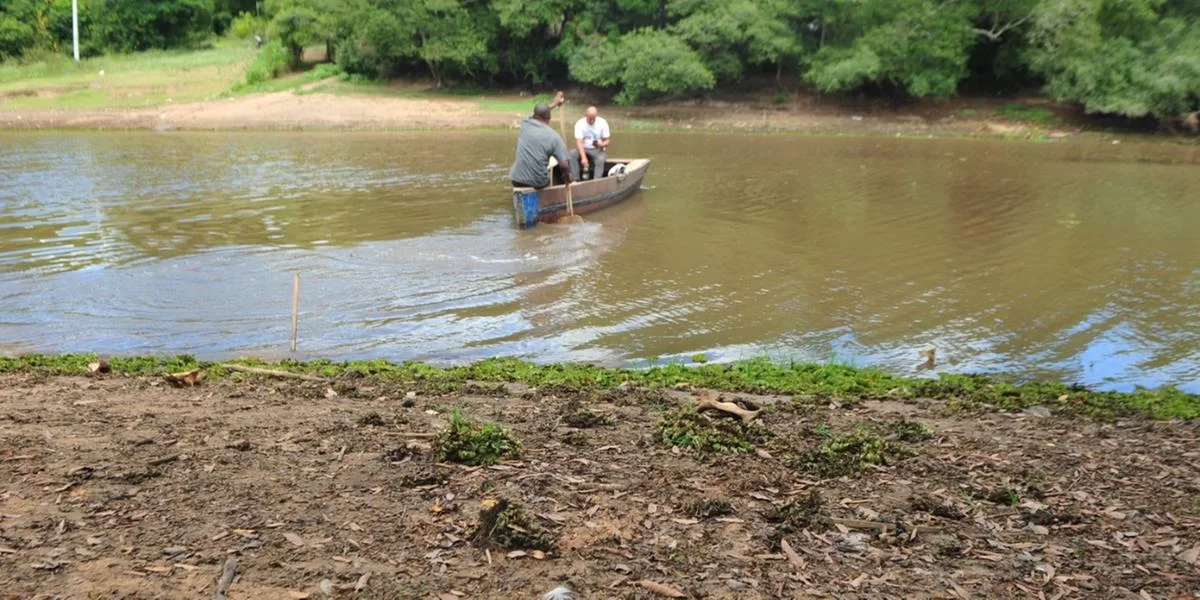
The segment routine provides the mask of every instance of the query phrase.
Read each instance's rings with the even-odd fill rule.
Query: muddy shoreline
[[[0,377],[0,598],[89,598],[212,597],[227,559],[237,560],[228,598],[533,598],[564,584],[580,598],[796,598],[1195,598],[1200,585],[1200,433],[1195,422],[1069,417],[1043,407],[1001,412],[931,400],[877,401],[722,393],[684,386],[661,388],[468,383],[453,389],[346,372],[325,382],[237,373],[177,386],[159,376],[55,375],[26,368]],[[728,453],[672,445],[662,423],[692,410],[703,397],[758,407],[751,451]],[[437,460],[439,439],[456,410],[471,424],[495,423],[520,441],[521,451],[492,465],[472,466]],[[839,474],[811,468],[821,456],[860,451],[840,443],[863,431],[902,431],[919,433],[888,437],[881,457]],[[480,537],[480,521],[502,501],[510,525]],[[704,414],[704,423],[727,419],[720,411]]]
[[[248,130],[381,131],[501,129],[517,128],[525,111],[490,109],[471,99],[435,98],[428,99],[360,94],[296,93],[289,91],[139,108],[22,109],[0,108],[0,130],[74,130],[231,131]],[[1058,140],[1070,138],[1109,138],[1116,134],[1105,125],[1078,115],[1072,109],[1029,97],[1030,106],[1044,106],[1058,116],[1044,123],[997,116],[996,110],[1012,100],[974,99],[893,107],[877,102],[848,102],[799,96],[781,104],[765,99],[714,100],[701,102],[672,102],[633,108],[603,107],[604,115],[624,130],[787,132],[828,134],[955,137],[975,136]],[[1173,140],[1172,136],[1151,135],[1154,140]],[[1152,134],[1152,131],[1127,130],[1122,133]]]

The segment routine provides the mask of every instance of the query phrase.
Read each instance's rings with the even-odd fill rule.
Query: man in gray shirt
[[[551,156],[555,157],[565,182],[571,182],[570,166],[571,162],[564,140],[549,126],[552,108],[560,107],[564,101],[563,95],[560,91],[550,105],[538,104],[534,109],[533,115],[523,119],[517,142],[515,161],[510,170],[509,177],[514,187],[527,187],[539,189],[550,186],[548,163]]]

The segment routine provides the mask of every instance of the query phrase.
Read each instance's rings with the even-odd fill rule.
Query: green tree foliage
[[[288,51],[290,63],[295,66],[300,64],[305,47],[320,40],[318,21],[318,16],[312,9],[302,6],[294,6],[286,9],[274,17],[269,26],[269,36],[280,43]]]
[[[33,27],[23,22],[13,15],[5,14],[0,14],[0,59],[20,56],[26,48],[31,47],[35,39],[35,33]]]
[[[274,40],[263,46],[251,64],[246,70],[244,77],[244,85],[251,86],[276,78],[287,72],[291,56],[280,41]]]
[[[831,3],[821,19],[823,37],[806,78],[822,91],[847,91],[872,82],[898,85],[914,96],[951,96],[967,73],[966,67],[971,48],[977,37],[972,28],[978,9],[973,3],[936,0],[867,0],[861,3],[839,0]]]
[[[91,9],[92,21],[90,35],[108,49],[123,52],[195,46],[211,36],[213,24],[213,0],[94,0]]]
[[[778,76],[784,68],[798,66],[804,53],[800,25],[801,15],[796,3],[788,0],[671,0],[668,6],[669,14],[679,19],[669,30],[703,55],[705,64],[716,77],[724,81],[735,81],[741,79],[746,69],[775,67]]]
[[[233,18],[228,28],[228,34],[238,39],[247,39],[254,35],[260,35],[265,34],[267,24],[264,19],[252,13],[244,12]]]
[[[577,51],[570,66],[572,76],[581,81],[607,87],[621,87],[615,99],[622,104],[633,103],[648,93],[672,94],[690,91],[712,89],[716,79],[697,52],[680,39],[663,30],[645,28],[630,32],[615,40],[597,39]]]
[[[84,53],[190,46],[215,31],[247,37],[267,23],[268,39],[280,41],[294,67],[307,47],[322,44],[344,72],[369,78],[428,74],[438,87],[448,82],[541,84],[571,80],[597,87],[624,103],[649,97],[699,93],[758,77],[804,81],[819,90],[834,93],[869,91],[900,95],[943,97],[1003,81],[1010,88],[1041,85],[1057,99],[1080,103],[1087,111],[1166,119],[1200,108],[1200,0],[79,0]],[[25,57],[31,50],[60,53],[71,46],[70,0],[0,0],[0,57]]]
[[[1197,2],[1158,0],[1047,0],[1039,5],[1034,14],[1029,55],[1030,66],[1047,80],[1047,89],[1056,99],[1079,102],[1088,112],[1107,113],[1136,117],[1170,118],[1200,107],[1200,25]]]
[[[213,0],[213,29],[216,34],[221,35],[227,33],[233,25],[233,21],[239,16],[245,15],[254,16],[257,11],[258,0]]]

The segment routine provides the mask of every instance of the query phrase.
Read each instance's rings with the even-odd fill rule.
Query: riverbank
[[[1200,585],[1200,474],[1196,422],[1082,416],[1045,383],[1040,388],[958,384],[959,400],[926,398],[908,382],[875,371],[823,366],[668,367],[636,375],[620,371],[496,361],[450,369],[380,363],[259,365],[308,377],[252,374],[182,359],[115,359],[69,356],[0,361],[0,586],[15,597],[86,596],[212,596],[226,564],[237,569],[228,598],[532,598],[563,584],[581,597],[864,598],[884,594],[910,598],[1142,597],[1183,599]],[[699,402],[741,402],[739,410],[759,409],[743,424],[721,411],[696,413]],[[1023,410],[975,403],[984,389],[1036,403]],[[1180,396],[1180,406],[1200,406],[1195,396]]]
[[[151,106],[42,108],[22,103],[17,109],[0,104],[0,129],[152,130],[388,130],[495,129],[516,128],[535,102],[535,98],[494,94],[483,96],[445,95],[416,86],[357,86],[334,79],[303,84],[294,90],[255,93],[188,102],[158,104]],[[1080,137],[1111,137],[1111,132],[1089,129],[1087,125],[1053,117],[1058,114],[1035,99],[1011,101],[961,101],[945,106],[924,104],[908,108],[890,108],[869,103],[858,106],[796,95],[778,103],[768,98],[697,102],[668,102],[633,108],[604,106],[602,110],[608,119],[626,130],[678,130],[776,132],[919,136],[975,136],[1053,139]]]
[[[321,75],[319,68],[248,87],[240,83],[241,74],[255,51],[226,41],[211,50],[189,53],[160,52],[90,59],[80,66],[67,63],[0,67],[0,129],[149,130],[419,130],[516,128],[538,98],[524,92],[451,89],[435,90],[426,82],[356,83]],[[1077,137],[1113,137],[1112,125],[1085,118],[1074,109],[1036,97],[962,98],[942,102],[929,100],[898,106],[882,101],[772,91],[768,85],[759,92],[751,91],[714,93],[708,100],[659,102],[637,107],[601,106],[605,115],[623,130],[698,130],[918,136],[986,136],[1050,140]],[[570,89],[575,113],[594,98]],[[313,51],[310,61],[321,61],[320,51]]]
[[[0,63],[0,129],[151,130],[418,130],[515,128],[538,99],[523,90],[434,89],[429,81],[358,83],[328,75],[330,64],[250,86],[243,85],[243,73],[257,53],[253,46],[238,40],[219,40],[212,48],[196,51],[158,51],[90,58],[77,65],[64,58],[31,64]],[[1120,134],[1159,132],[1152,124],[1087,117],[1075,106],[1058,104],[1037,95],[961,97],[946,101],[926,100],[897,104],[885,100],[814,94],[796,89],[787,93],[777,91],[773,82],[763,81],[708,95],[705,100],[653,102],[633,108],[602,105],[602,112],[622,130],[696,130],[953,137],[976,136],[1054,140],[1078,137],[1108,139]],[[580,113],[586,104],[601,101],[585,92],[570,89],[568,111]],[[310,48],[304,59],[309,66],[325,61],[324,48]],[[1157,135],[1154,139],[1190,139]]]

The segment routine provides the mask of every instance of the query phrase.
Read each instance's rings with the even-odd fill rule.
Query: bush
[[[229,32],[232,37],[239,39],[247,39],[256,34],[260,34],[265,33],[266,25],[266,20],[251,13],[242,13],[233,19],[230,25]]]
[[[378,66],[375,59],[366,54],[357,40],[345,40],[336,47],[336,63],[344,73],[350,76],[361,76],[369,79],[378,76]]]
[[[289,55],[280,42],[275,40],[264,45],[259,52],[255,59],[247,69],[245,73],[245,85],[255,85],[276,78],[288,71],[289,67]]]

